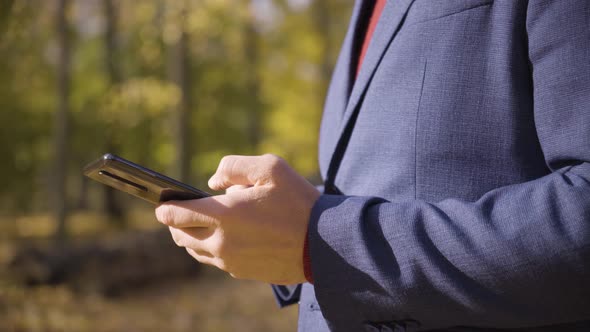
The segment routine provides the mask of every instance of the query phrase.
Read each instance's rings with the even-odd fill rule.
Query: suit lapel
[[[395,35],[401,25],[410,6],[414,0],[389,0],[386,4],[374,32],[358,76],[352,88],[348,102],[340,128],[340,134],[341,134],[358,105],[380,62],[384,54]],[[351,52],[348,56],[357,56]]]
[[[346,71],[346,95],[347,101],[350,95],[354,82],[354,69],[356,62],[354,58],[357,52],[355,51],[361,46],[358,45],[358,37],[361,32],[359,24],[364,19],[362,18],[363,8],[367,6],[367,4],[365,0],[360,0],[355,2],[348,30],[346,34],[342,49],[339,58],[338,65],[342,70]],[[346,111],[343,108],[341,112]]]
[[[335,97],[339,99],[336,107],[328,108],[323,112],[329,112],[335,116],[333,120],[340,121],[343,117],[354,82],[355,76],[356,62],[355,60],[357,51],[360,47],[359,40],[362,33],[362,22],[366,19],[363,17],[370,2],[375,0],[356,0],[353,8],[347,32],[344,39],[329,87],[328,96],[330,99]]]
[[[324,178],[340,136],[340,124],[344,116],[354,81],[355,68],[356,66],[355,55],[359,47],[359,40],[362,33],[362,24],[366,19],[367,8],[372,0],[357,0],[352,10],[350,21],[333,73],[326,97],[320,131],[319,154],[320,167]]]
[[[351,121],[368,86],[385,52],[402,24],[407,12],[414,0],[388,0],[384,8],[374,32],[358,76],[353,85],[338,132],[338,139],[333,151],[327,172],[325,185],[328,192],[336,193],[340,192],[334,183],[339,166],[352,132]],[[354,41],[358,35],[358,27],[360,13],[369,0],[363,0],[356,3],[350,29],[347,34],[342,54],[348,59],[343,61],[342,65],[346,65],[349,70],[348,82],[352,82],[356,68],[353,68],[356,63],[353,59],[359,53],[354,50],[359,47]],[[364,31],[360,34],[365,36]]]

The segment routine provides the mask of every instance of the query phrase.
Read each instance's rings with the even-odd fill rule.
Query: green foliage
[[[80,168],[112,146],[123,156],[165,172],[172,170],[176,152],[173,120],[182,92],[170,75],[176,59],[173,47],[184,29],[189,38],[188,59],[191,104],[190,115],[191,166],[197,186],[204,185],[223,155],[273,153],[283,156],[304,176],[317,174],[317,138],[322,105],[328,79],[322,66],[333,65],[349,17],[351,1],[337,0],[282,1],[276,0],[200,0],[176,1],[152,0],[115,1],[117,12],[117,47],[115,59],[121,78],[113,83],[106,71],[103,1],[74,1],[68,16],[72,40],[70,108],[71,130],[68,166],[70,207],[85,192],[80,191]],[[4,162],[0,164],[0,209],[8,213],[47,209],[51,172],[53,115],[56,109],[56,54],[55,9],[52,1],[12,0],[0,4],[0,151]],[[318,20],[318,1],[327,9]]]

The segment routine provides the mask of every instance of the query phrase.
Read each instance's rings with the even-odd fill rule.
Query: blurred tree
[[[256,29],[255,13],[253,13],[254,7],[250,5],[245,16],[243,33],[245,60],[245,64],[244,68],[245,74],[245,100],[246,110],[248,114],[248,125],[247,136],[250,147],[250,153],[256,153],[261,140],[263,127],[262,122],[264,107],[262,100],[260,84],[261,84],[261,78],[259,74],[260,60],[260,43],[258,31]]]
[[[329,1],[314,1],[311,7],[313,19],[313,22],[319,35],[319,46],[321,55],[319,65],[319,83],[321,87],[326,87],[323,89],[318,89],[320,98],[320,100],[324,100],[327,92],[327,88],[332,74],[332,69],[334,65],[334,59],[335,53],[332,46],[334,43],[331,32],[332,20],[332,9],[331,11]]]
[[[101,153],[111,151],[160,171],[169,171],[183,180],[205,185],[203,180],[214,171],[221,157],[227,154],[275,153],[285,157],[304,177],[317,174],[317,135],[323,100],[339,44],[343,38],[352,2],[348,0],[207,0],[62,1],[68,6],[69,34],[65,50],[55,27],[56,21],[55,11],[61,1],[6,0],[0,2],[0,154],[11,158],[0,164],[0,209],[13,213],[45,212],[50,210],[57,217],[58,202],[70,201],[121,216],[133,199],[123,195],[109,201],[102,185],[92,183],[86,187],[80,179],[80,168]],[[56,173],[58,157],[58,138],[65,142],[61,148],[68,152],[62,175]],[[66,110],[64,130],[58,129],[56,104]],[[63,189],[55,185],[61,175],[65,180]],[[68,197],[60,198],[56,190],[66,192]],[[69,67],[62,76],[63,63]],[[43,199],[49,194],[53,200]]]
[[[14,2],[14,0],[3,0],[5,1],[0,1],[0,36],[1,36],[5,28],[5,26],[8,20],[8,16],[10,15]]]
[[[54,215],[57,225],[55,237],[58,243],[62,243],[66,238],[66,218],[67,214],[66,185],[67,163],[67,142],[69,134],[68,118],[69,114],[70,72],[70,41],[68,30],[67,12],[69,5],[69,0],[58,0],[56,12],[56,30],[58,41],[58,47],[59,55],[58,59],[57,76],[58,102],[54,122],[54,157],[53,184],[51,192]]]
[[[121,75],[118,63],[117,22],[117,8],[113,0],[103,0],[104,17],[106,21],[104,41],[105,51],[105,64],[111,86],[117,87],[121,82]],[[124,214],[119,202],[120,197],[116,190],[108,186],[104,186],[104,209],[110,220],[113,224],[120,225],[124,224]],[[105,142],[106,150],[111,153],[117,153],[118,148],[114,144],[112,136],[107,134],[105,138]],[[108,133],[112,131],[106,131]]]
[[[191,138],[190,127],[192,106],[193,108],[191,93],[192,95],[191,65],[189,49],[190,39],[186,27],[186,22],[189,9],[188,1],[183,0],[179,13],[177,15],[178,33],[176,42],[172,45],[171,77],[180,90],[180,100],[176,108],[174,116],[174,127],[175,157],[173,169],[176,177],[183,182],[190,182],[191,144]]]

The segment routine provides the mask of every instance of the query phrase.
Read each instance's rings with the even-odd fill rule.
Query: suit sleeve
[[[451,198],[434,204],[420,200],[389,202],[379,198],[322,195],[313,208],[308,235],[316,296],[325,317],[335,330],[348,330],[363,322],[417,322],[422,329],[464,326],[511,328],[549,325],[590,320],[590,18],[590,2],[530,0],[526,27],[534,91],[534,108],[537,131],[550,174],[532,181],[494,189],[473,203]]]

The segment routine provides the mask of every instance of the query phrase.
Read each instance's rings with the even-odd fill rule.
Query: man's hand
[[[311,208],[320,194],[312,185],[299,175],[282,159],[273,155],[261,156],[227,156],[222,159],[216,172],[209,181],[209,186],[215,190],[227,189],[226,194],[196,200],[167,202],[160,205],[156,210],[156,216],[159,221],[168,226],[177,245],[185,248],[199,262],[215,266],[230,273],[233,277],[257,280],[277,284],[293,284],[305,281],[302,258],[304,245]]]

